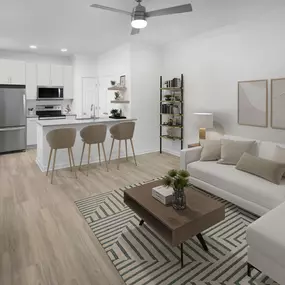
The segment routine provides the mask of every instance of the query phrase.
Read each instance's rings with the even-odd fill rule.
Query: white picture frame
[[[120,86],[125,87],[126,83],[126,75],[122,75],[121,77],[120,75]]]
[[[248,126],[261,127],[268,128],[268,80],[254,80],[250,81],[238,81],[238,124],[241,125]]]
[[[271,127],[274,129],[285,129],[285,78],[280,78],[276,79],[271,79]]]

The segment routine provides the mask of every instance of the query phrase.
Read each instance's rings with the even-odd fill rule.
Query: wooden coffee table
[[[181,256],[181,267],[183,267],[183,243],[193,236],[197,236],[198,239],[205,251],[208,251],[207,245],[203,238],[201,232],[221,221],[225,218],[225,206],[221,203],[195,190],[190,187],[185,190],[187,202],[187,207],[185,210],[179,211],[174,210],[172,206],[166,206],[161,203],[152,197],[152,188],[163,184],[160,180],[127,190],[124,193],[124,202],[141,218],[140,227],[145,222],[152,228],[171,246],[180,246]]]

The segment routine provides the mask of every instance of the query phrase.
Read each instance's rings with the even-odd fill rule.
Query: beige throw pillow
[[[202,149],[200,161],[215,161],[220,159],[221,157],[221,141],[219,140],[206,140],[202,142],[201,143],[202,147],[203,147]]]
[[[252,155],[247,153],[244,153],[239,161],[236,166],[236,169],[258,176],[271,182],[279,185],[281,181],[282,176],[284,173],[285,169],[285,165],[284,163],[280,163],[270,160],[265,159],[258,157]]]
[[[221,139],[221,159],[217,162],[221,164],[236,165],[244,153],[247,152],[251,153],[255,147],[257,142],[253,141],[237,141],[225,139]]]
[[[278,144],[275,149],[274,155],[272,160],[280,163],[285,163],[285,148],[281,147]],[[282,176],[285,177],[285,174]]]

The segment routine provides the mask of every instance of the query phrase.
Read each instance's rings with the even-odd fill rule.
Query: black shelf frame
[[[173,87],[167,88],[163,87],[163,78],[164,77],[160,76],[160,153],[162,153],[162,149],[163,139],[181,140],[181,150],[183,149],[184,143],[184,90],[184,76],[185,75],[181,74],[181,86],[179,87]],[[175,137],[171,138],[167,135],[163,135],[163,128],[166,127],[171,127],[175,128],[176,127],[174,126],[170,126],[163,124],[163,116],[169,116],[174,118],[176,116],[180,116],[181,120],[181,123],[177,128],[180,128],[181,134],[180,133],[180,138]],[[181,114],[172,114],[162,113],[162,105],[164,104],[167,103],[172,104],[177,103],[181,104],[180,113]],[[168,101],[163,99],[163,91],[179,92],[180,94],[180,100]]]

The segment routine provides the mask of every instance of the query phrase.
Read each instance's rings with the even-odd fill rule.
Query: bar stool
[[[110,155],[109,159],[109,163],[110,163],[115,140],[119,140],[118,160],[117,169],[119,169],[120,156],[121,146],[121,141],[125,139],[126,159],[128,162],[128,157],[127,140],[130,140],[135,164],[137,166],[136,158],[134,149],[133,140],[132,141],[135,127],[135,123],[133,122],[123,122],[125,123],[120,123],[115,125],[110,128],[111,137],[113,138]]]
[[[54,170],[56,159],[57,150],[60,149],[68,149],[68,154],[71,172],[73,171],[73,165],[75,168],[74,158],[72,148],[74,146],[76,135],[76,129],[72,128],[67,128],[65,129],[57,129],[49,132],[46,137],[48,143],[51,149],[50,150],[48,165],[46,176],[48,176],[49,169],[53,150],[56,152],[54,152],[53,165],[51,179],[51,185],[53,181]],[[76,171],[74,171],[75,175],[76,179],[77,178]]]
[[[91,147],[91,145],[95,144],[99,145],[98,146],[99,161],[101,166],[101,158],[100,143],[102,146],[103,152],[107,170],[108,172],[108,167],[105,150],[104,145],[105,140],[106,136],[107,126],[102,124],[98,124],[98,125],[87,126],[81,130],[80,134],[83,142],[83,146],[81,158],[80,165],[79,169],[81,169],[85,146],[87,144],[89,145],[88,154],[88,160],[87,177],[88,175],[89,167],[90,163]]]

